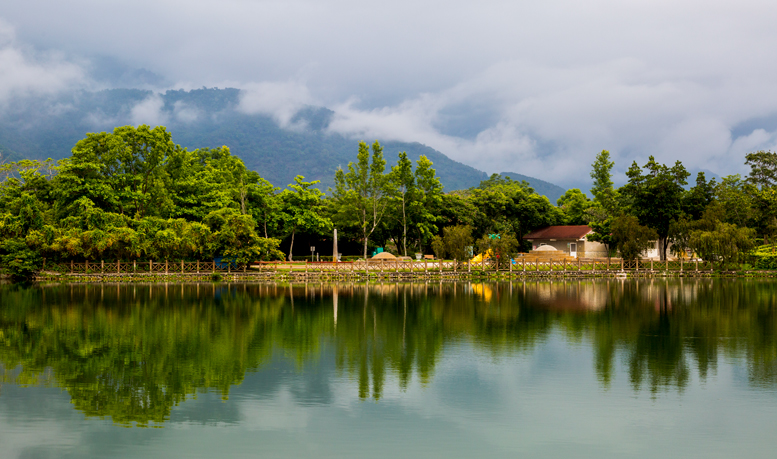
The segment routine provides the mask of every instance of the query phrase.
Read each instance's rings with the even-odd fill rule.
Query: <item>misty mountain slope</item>
[[[17,154],[15,158],[58,159],[68,156],[74,144],[89,132],[111,131],[115,126],[144,123],[165,125],[176,143],[189,149],[226,145],[251,168],[275,185],[281,187],[293,182],[295,175],[303,175],[308,181],[321,180],[320,189],[332,186],[336,169],[356,160],[358,141],[326,130],[335,113],[325,108],[309,107],[300,109],[284,129],[270,115],[245,113],[240,110],[240,91],[236,89],[204,89],[188,90],[172,90],[160,95],[147,90],[125,89],[74,93],[55,99],[37,99],[6,110],[0,124],[0,144]],[[431,160],[446,191],[474,187],[488,177],[486,173],[453,160],[433,148],[417,143],[381,141],[388,168],[395,165],[399,151],[405,151],[413,162],[424,154]],[[548,195],[553,203],[565,191],[559,187],[522,174],[508,173],[512,178],[528,181],[538,193]],[[376,139],[362,139],[370,145]]]

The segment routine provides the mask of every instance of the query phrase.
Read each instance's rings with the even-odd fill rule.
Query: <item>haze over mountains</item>
[[[89,132],[110,131],[116,126],[131,124],[165,125],[172,134],[174,142],[190,149],[226,145],[251,168],[275,185],[282,187],[292,182],[295,175],[304,175],[307,180],[321,180],[320,188],[324,190],[333,185],[334,172],[339,166],[344,167],[356,158],[358,140],[327,130],[336,114],[327,108],[306,106],[283,118],[261,113],[249,113],[241,109],[241,91],[237,89],[203,89],[189,90],[172,90],[161,93],[138,89],[114,89],[95,92],[83,91],[61,94],[55,97],[24,98],[9,104],[0,116],[0,151],[6,160],[60,158],[68,156],[74,144]],[[432,161],[446,191],[472,187],[488,177],[485,172],[452,160],[440,152],[419,143],[379,140],[383,146],[388,168],[395,163],[398,152],[405,151],[413,161],[424,154]],[[556,185],[517,173],[502,173],[516,180],[527,180],[539,194],[547,195],[553,204],[565,190]],[[362,139],[371,144],[376,139]]]

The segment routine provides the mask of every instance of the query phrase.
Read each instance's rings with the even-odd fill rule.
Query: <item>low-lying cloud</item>
[[[10,99],[24,97],[32,95],[43,95],[54,94],[63,90],[77,87],[83,82],[85,75],[81,66],[67,61],[62,55],[55,52],[41,53],[32,53],[17,42],[14,28],[0,18],[0,105],[7,103]]]

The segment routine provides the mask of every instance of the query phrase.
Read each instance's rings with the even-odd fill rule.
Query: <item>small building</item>
[[[565,226],[550,226],[533,231],[523,237],[524,240],[531,241],[533,250],[537,250],[541,246],[550,246],[567,255],[575,258],[580,257],[594,258],[607,256],[606,246],[602,243],[587,240],[587,235],[593,232],[591,228],[587,225],[569,225]]]

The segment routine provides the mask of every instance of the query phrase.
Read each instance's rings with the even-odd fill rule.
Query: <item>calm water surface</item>
[[[96,457],[653,457],[774,457],[777,444],[777,283],[765,280],[706,280],[582,281],[481,284],[383,284],[231,285],[225,284],[0,286],[0,458]]]

